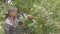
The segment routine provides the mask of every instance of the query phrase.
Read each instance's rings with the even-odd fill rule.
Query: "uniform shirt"
[[[6,34],[19,34],[19,30],[18,26],[19,26],[17,22],[17,18],[16,18],[13,20],[9,19],[11,18],[9,16],[5,21],[4,26]]]

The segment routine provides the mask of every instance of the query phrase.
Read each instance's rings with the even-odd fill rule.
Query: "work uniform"
[[[11,18],[9,16],[5,21],[4,26],[6,34],[19,34],[19,27],[18,29],[19,26],[17,22],[17,21],[16,17],[14,20],[9,19]]]

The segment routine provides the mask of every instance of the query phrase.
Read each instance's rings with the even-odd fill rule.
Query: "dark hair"
[[[8,14],[5,14],[5,20],[8,16]]]

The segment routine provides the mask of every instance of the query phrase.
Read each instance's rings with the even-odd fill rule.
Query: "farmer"
[[[17,8],[13,7],[11,7],[8,9],[8,13],[4,24],[5,32],[7,34],[21,34],[18,27],[19,27],[19,25],[17,21]],[[35,17],[31,15],[28,15],[26,16],[30,18],[28,19],[33,19]],[[21,25],[21,24],[20,23],[20,25]]]
[[[5,32],[7,34],[19,34],[19,30],[18,26],[19,26],[17,22],[17,17],[16,19],[17,12],[17,8],[13,7],[10,7],[8,10],[8,15],[6,19],[4,24]]]

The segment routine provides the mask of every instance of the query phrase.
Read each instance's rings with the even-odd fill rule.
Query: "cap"
[[[13,7],[11,7],[8,9],[8,13],[12,12],[13,11],[17,11],[17,8]]]

